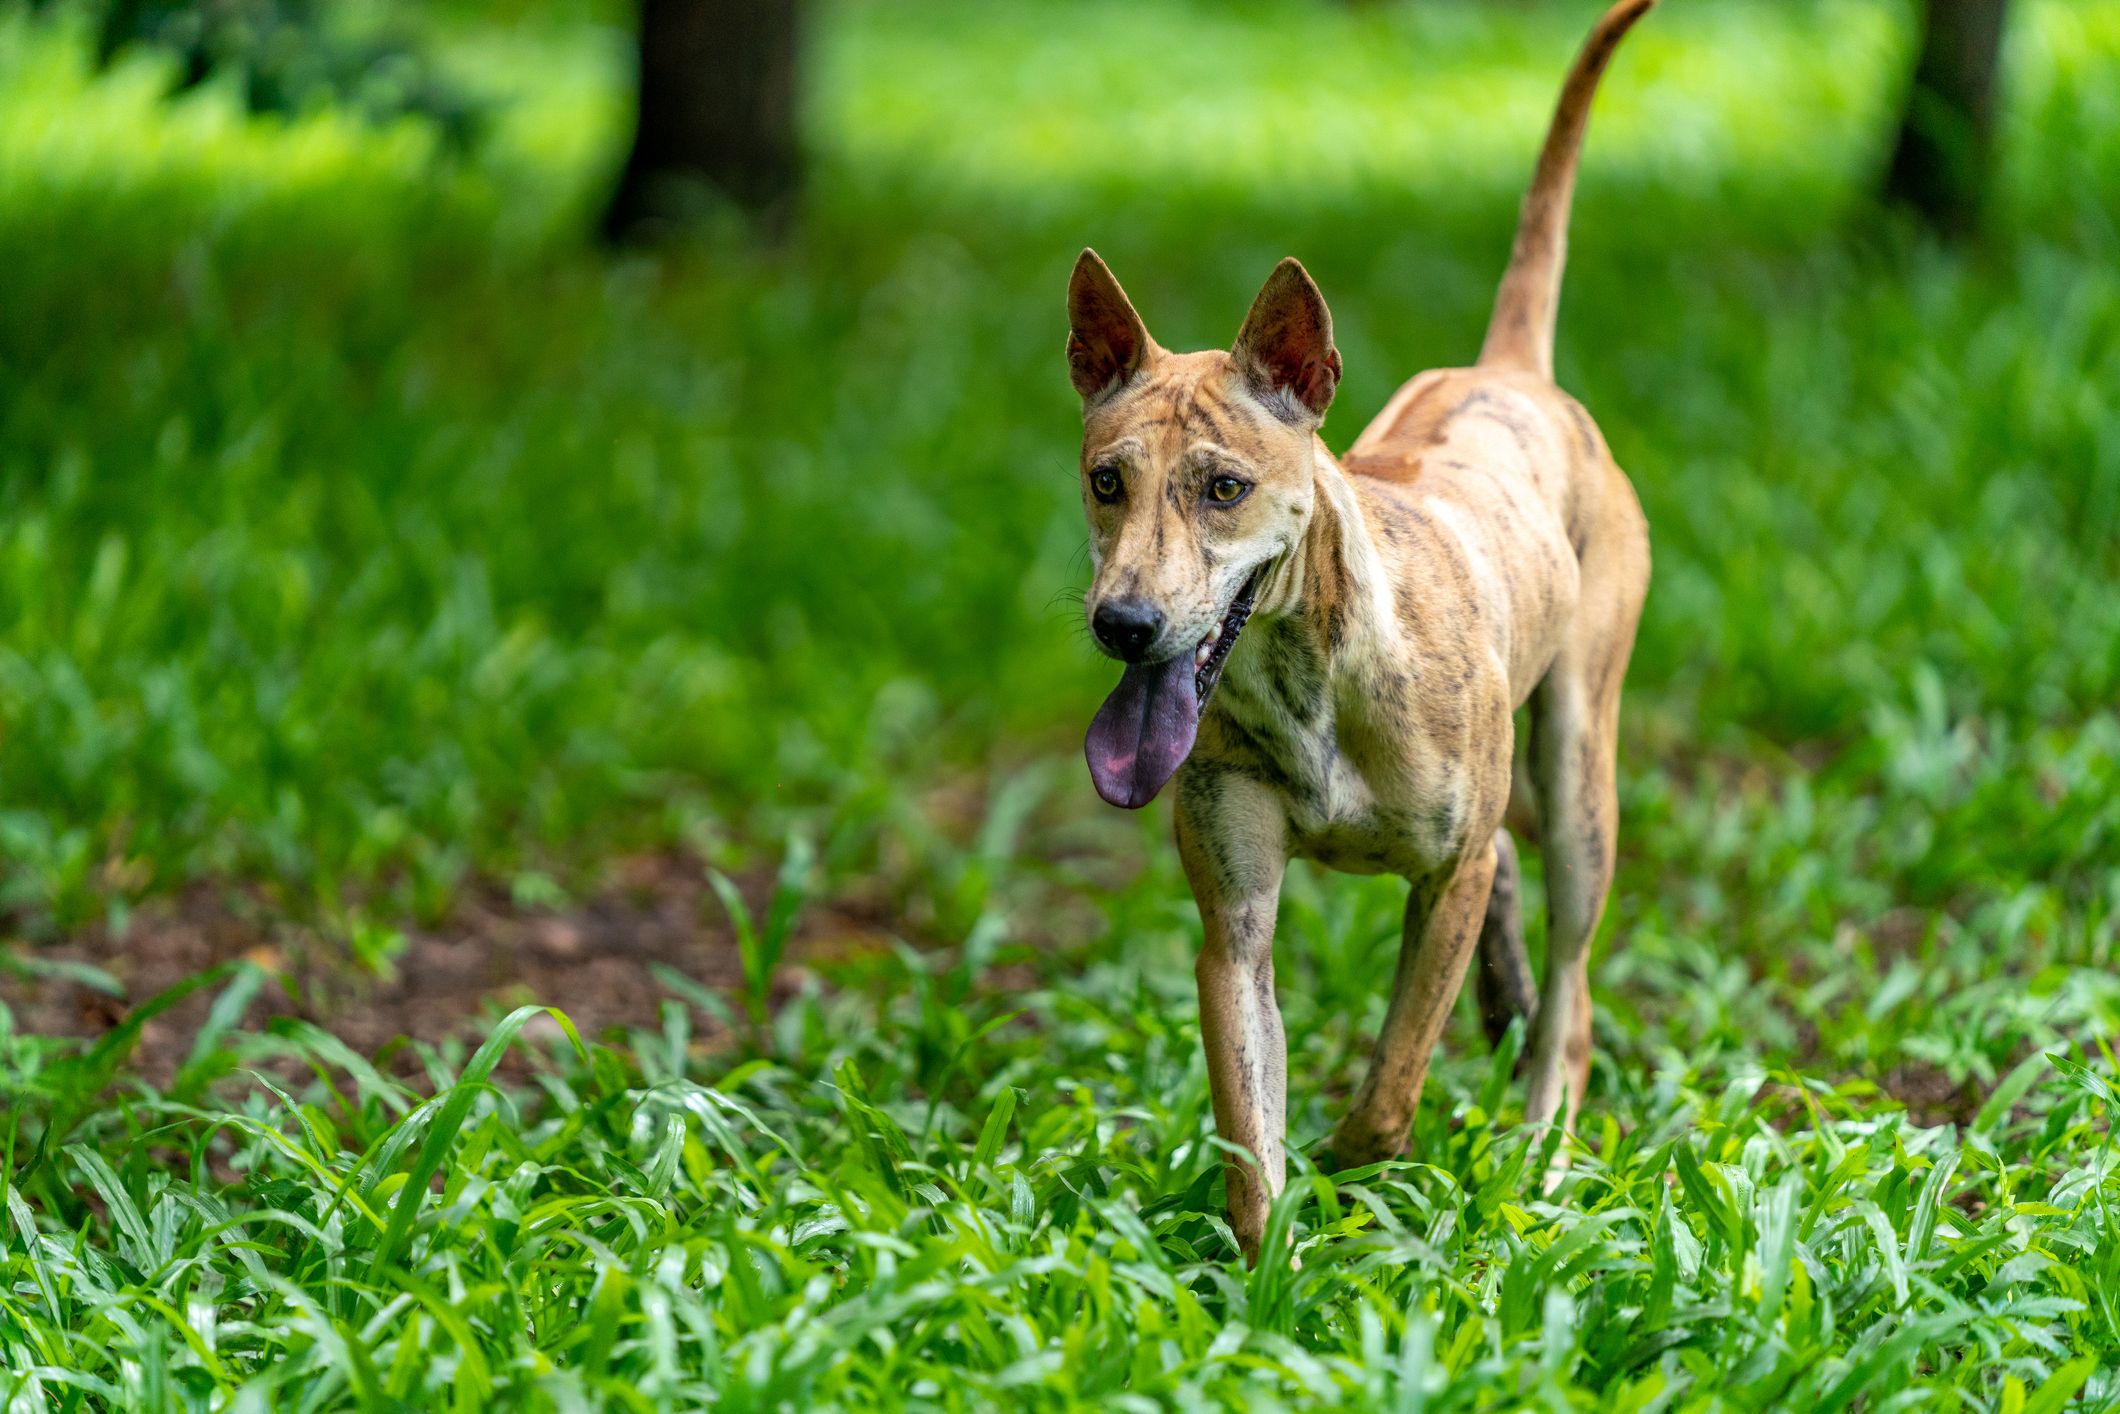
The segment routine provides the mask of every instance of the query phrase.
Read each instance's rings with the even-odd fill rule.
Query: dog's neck
[[[1296,620],[1330,660],[1349,646],[1391,631],[1393,611],[1390,581],[1374,545],[1353,486],[1321,440],[1312,438],[1314,491],[1313,510],[1299,539],[1270,572],[1257,597],[1255,613]]]

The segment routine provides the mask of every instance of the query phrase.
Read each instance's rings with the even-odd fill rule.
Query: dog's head
[[[1298,261],[1286,259],[1269,276],[1230,350],[1175,355],[1157,345],[1110,271],[1093,251],[1083,251],[1070,281],[1068,360],[1086,419],[1080,472],[1095,575],[1084,606],[1100,649],[1127,665],[1121,682],[1098,713],[1084,746],[1099,793],[1113,804],[1139,808],[1155,796],[1191,749],[1201,707],[1212,692],[1266,571],[1302,539],[1314,503],[1313,445],[1342,371],[1324,299]]]

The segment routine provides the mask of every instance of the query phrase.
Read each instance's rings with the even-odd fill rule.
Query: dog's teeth
[[[1222,634],[1222,625],[1218,622],[1210,628],[1205,640],[1206,645],[1210,647],[1218,641]]]
[[[1212,654],[1212,641],[1202,643],[1196,648],[1195,657],[1196,668],[1204,667]]]

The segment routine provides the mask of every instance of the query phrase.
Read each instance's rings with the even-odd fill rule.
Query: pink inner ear
[[[1336,349],[1328,347],[1319,355],[1315,338],[1317,331],[1312,330],[1310,339],[1284,345],[1275,351],[1268,369],[1276,387],[1285,388],[1314,413],[1322,414],[1333,399],[1341,373],[1341,359]]]
[[[1286,390],[1314,414],[1323,415],[1334,397],[1342,369],[1341,359],[1325,331],[1303,313],[1293,313],[1276,322],[1251,353],[1257,374],[1271,391]]]
[[[1341,360],[1332,342],[1330,315],[1309,276],[1291,259],[1276,267],[1247,316],[1232,355],[1263,399],[1287,420],[1302,422],[1300,414],[1284,400],[1290,397],[1312,416],[1322,418],[1333,398],[1341,372]]]
[[[1087,398],[1124,376],[1137,364],[1142,351],[1141,341],[1130,311],[1113,303],[1104,293],[1092,287],[1078,292],[1073,304],[1067,353],[1076,389]]]
[[[1067,350],[1073,384],[1084,399],[1091,399],[1117,382],[1124,381],[1146,360],[1152,347],[1145,328],[1116,280],[1093,251],[1084,250],[1069,281],[1068,300],[1070,331]]]

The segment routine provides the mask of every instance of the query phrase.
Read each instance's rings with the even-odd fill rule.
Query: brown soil
[[[1953,1082],[1942,1069],[1924,1061],[1908,1058],[1892,1066],[1879,1080],[1880,1087],[1906,1108],[1910,1122],[1922,1128],[1946,1124],[1968,1125],[1988,1096],[1975,1082]]]
[[[433,1043],[453,1037],[478,1038],[497,1015],[529,1001],[564,1010],[587,1039],[617,1028],[658,1025],[661,1004],[673,995],[652,970],[659,965],[730,996],[743,980],[736,940],[697,860],[672,854],[622,859],[594,895],[557,910],[520,909],[496,888],[469,888],[443,925],[409,929],[386,978],[355,969],[345,946],[285,920],[254,894],[202,886],[141,908],[122,932],[95,927],[32,951],[38,962],[88,964],[118,980],[121,996],[61,975],[0,973],[0,993],[22,1034],[97,1037],[118,1025],[133,1006],[216,965],[246,958],[281,981],[260,989],[241,1024],[258,1029],[275,1016],[298,1016],[322,1024],[359,1052],[371,1055],[398,1037]],[[805,964],[874,948],[884,935],[877,920],[816,904],[809,906],[773,984],[776,1003],[797,988]],[[146,1023],[134,1056],[140,1073],[163,1083],[186,1058],[219,989],[205,988]],[[764,878],[739,881],[755,917],[762,916],[771,882]],[[720,1030],[713,1017],[694,1012],[696,1032],[710,1042]]]

